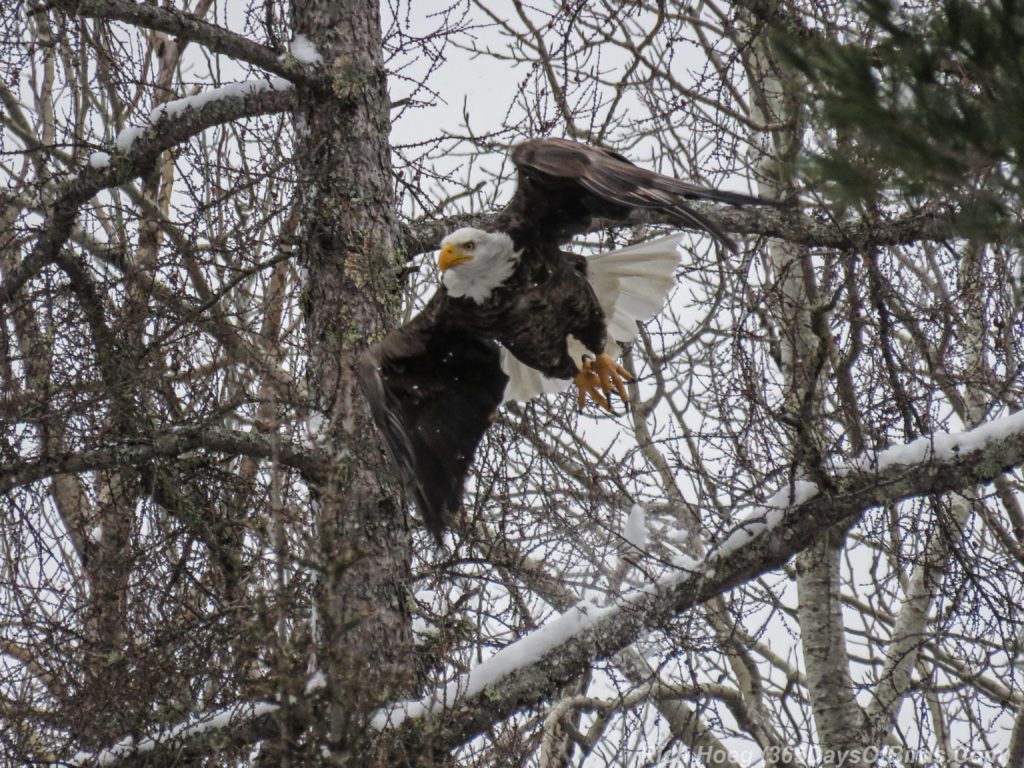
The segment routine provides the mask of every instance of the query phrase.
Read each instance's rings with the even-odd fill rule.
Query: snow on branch
[[[292,83],[282,78],[275,78],[268,79],[255,79],[231,83],[220,87],[208,89],[197,94],[163,103],[151,111],[149,117],[149,125],[155,125],[163,120],[178,118],[189,110],[200,112],[207,108],[214,109],[221,103],[234,99],[239,99],[271,91],[288,91],[292,89]],[[115,139],[114,143],[117,150],[122,153],[129,153],[136,141],[146,133],[148,126],[130,126],[123,129]],[[103,151],[90,156],[89,162],[90,167],[99,168],[109,165],[110,155]]]
[[[860,458],[836,470],[829,489],[799,480],[782,488],[765,503],[755,505],[702,561],[691,561],[646,586],[627,593],[605,607],[582,602],[501,651],[447,685],[419,699],[395,703],[378,711],[371,724],[379,730],[413,729],[430,718],[431,741],[436,749],[454,748],[520,708],[537,705],[599,660],[611,657],[651,628],[744,582],[780,566],[835,524],[852,522],[868,508],[921,495],[958,490],[990,482],[1007,470],[1024,465],[1024,410],[961,433],[939,433]],[[175,729],[136,740],[126,740],[106,751],[74,759],[76,764],[111,765],[132,752],[174,746],[187,734],[240,724],[240,718],[277,708],[273,703],[257,703],[206,714]],[[317,677],[307,687],[307,694],[325,684]]]
[[[767,503],[758,505],[740,520],[729,535],[700,561],[693,561],[645,587],[626,594],[606,607],[580,604],[500,652],[451,683],[418,700],[397,703],[378,712],[372,723],[379,728],[394,728],[430,714],[439,714],[440,724],[431,724],[434,743],[455,747],[476,735],[481,729],[523,707],[537,704],[555,689],[568,683],[595,661],[612,656],[640,636],[644,630],[754,577],[780,566],[831,526],[858,518],[867,508],[925,494],[946,492],[991,482],[1004,471],[1024,464],[1024,410],[961,433],[938,433],[861,458],[837,470],[834,486],[826,490],[801,480],[781,488]]]
[[[276,78],[269,81],[248,81],[170,103],[180,105],[173,111],[154,110],[156,118],[152,125],[127,127],[117,138],[112,152],[94,153],[77,176],[58,187],[44,228],[28,256],[8,273],[7,279],[0,288],[0,303],[9,302],[25,283],[54,259],[70,236],[80,208],[101,190],[120,185],[150,170],[162,152],[183,142],[211,127],[243,118],[288,111],[295,106],[294,89],[287,81]]]
[[[160,31],[185,39],[195,41],[210,50],[254,65],[266,71],[294,82],[322,88],[327,80],[303,65],[317,62],[306,60],[294,51],[291,57],[281,56],[271,48],[260,44],[246,37],[178,10],[146,3],[139,3],[128,0],[55,0],[54,5],[64,11],[84,17],[119,21],[137,26]]]
[[[378,730],[397,727],[407,719],[422,717],[430,713],[442,711],[460,701],[476,696],[486,688],[494,685],[512,673],[538,661],[548,653],[590,630],[600,621],[614,615],[622,607],[618,604],[602,607],[583,601],[541,627],[502,649],[469,672],[422,699],[406,701],[378,711],[370,724]]]
[[[109,766],[128,758],[148,754],[159,748],[164,749],[196,741],[205,736],[222,731],[235,729],[241,725],[249,725],[278,711],[281,707],[273,702],[243,702],[224,708],[206,712],[194,719],[142,737],[129,736],[110,747],[97,753],[80,751],[68,760],[66,764],[72,766]]]
[[[150,122],[154,123],[166,116],[177,116],[189,109],[198,110],[215,102],[236,97],[242,97],[271,90],[288,90],[292,87],[291,83],[281,78],[272,78],[268,80],[256,79],[230,83],[223,86],[206,90],[194,95],[166,102],[151,111],[150,116]]]
[[[211,739],[221,742],[226,732],[235,743],[248,744],[273,736],[283,713],[288,716],[289,728],[304,727],[309,721],[309,709],[300,705],[282,713],[282,704],[274,701],[243,701],[224,707],[202,712],[185,722],[155,730],[147,735],[125,737],[112,746],[98,752],[80,751],[62,764],[85,767],[118,765],[122,760],[132,760],[166,750],[174,750],[177,758],[184,758],[188,749]],[[323,691],[327,685],[323,673],[316,673],[306,681],[304,696],[309,699]]]

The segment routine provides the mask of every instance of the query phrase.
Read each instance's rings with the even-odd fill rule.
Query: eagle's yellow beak
[[[458,264],[473,258],[471,254],[466,253],[455,245],[448,243],[443,246],[439,254],[438,259],[439,268],[443,272],[452,267]]]

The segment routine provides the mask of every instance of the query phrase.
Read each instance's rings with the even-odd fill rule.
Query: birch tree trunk
[[[825,429],[821,377],[827,369],[832,339],[828,327],[826,301],[820,293],[818,271],[807,247],[775,240],[768,247],[770,269],[774,280],[772,315],[778,329],[780,366],[785,394],[784,410],[792,426],[790,444],[784,447],[792,455],[791,480],[810,479],[820,483],[827,474],[822,462]],[[865,721],[855,697],[841,609],[840,561],[846,531],[834,528],[796,557],[798,613],[808,693],[824,766],[831,766],[840,758],[858,766],[865,736]],[[782,200],[795,194],[781,172],[802,141],[799,88],[779,65],[764,37],[757,37],[751,52],[753,97],[752,110],[761,124],[783,126],[773,132],[759,167],[772,196]]]

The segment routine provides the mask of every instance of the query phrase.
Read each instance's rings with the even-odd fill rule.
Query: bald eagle
[[[708,218],[685,204],[685,200],[704,199],[736,205],[766,203],[761,198],[700,187],[635,166],[618,153],[556,138],[526,141],[512,149],[519,182],[510,204],[496,216],[487,231],[466,227],[443,239],[438,261],[442,276],[440,287],[418,315],[370,347],[359,360],[357,373],[374,418],[429,531],[440,541],[449,515],[461,505],[464,484],[475,450],[499,405],[506,400],[525,400],[575,382],[581,409],[589,397],[608,411],[613,392],[626,401],[630,375],[616,360],[620,343],[631,341],[637,334],[637,323],[650,319],[662,308],[680,261],[678,238],[670,237],[589,258],[564,252],[558,247],[589,229],[594,218],[625,220],[635,208],[663,212],[686,225],[705,230],[734,252],[737,245]]]

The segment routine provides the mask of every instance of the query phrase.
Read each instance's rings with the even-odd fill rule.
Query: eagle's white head
[[[494,290],[511,276],[517,266],[521,252],[516,251],[511,238],[506,233],[491,233],[465,226],[444,238],[438,260],[443,282],[450,295],[454,297],[468,297],[479,303],[486,301]]]

